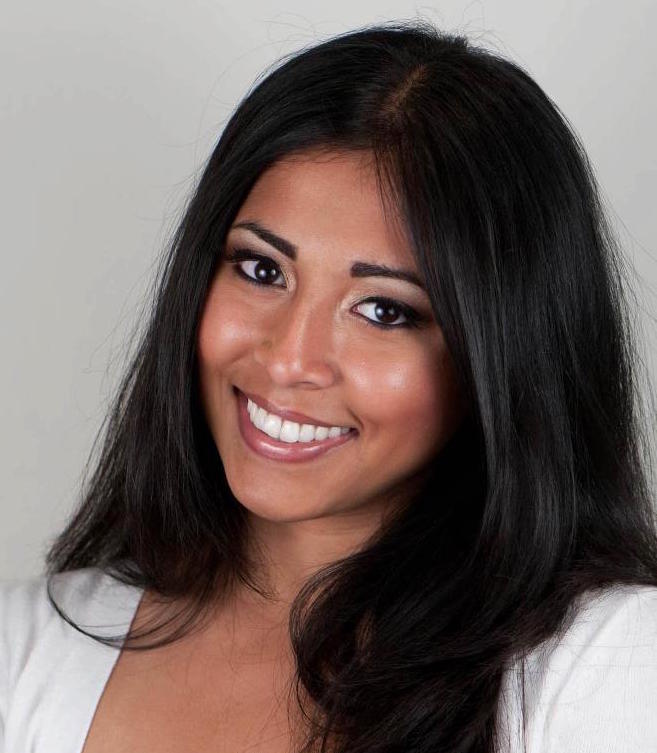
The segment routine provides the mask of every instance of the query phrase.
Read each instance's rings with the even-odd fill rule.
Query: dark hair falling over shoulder
[[[542,641],[562,633],[582,592],[623,583],[657,585],[657,540],[636,380],[637,358],[622,281],[622,258],[602,208],[594,174],[579,139],[557,107],[521,67],[456,35],[442,33],[423,20],[366,27],[314,45],[284,59],[245,96],[227,124],[205,168],[170,247],[157,284],[152,315],[103,429],[103,447],[85,485],[80,505],[47,554],[48,574],[96,565],[123,581],[173,598],[188,597],[186,617],[175,629],[160,625],[150,643],[131,636],[125,648],[163,645],[193,626],[212,597],[238,580],[263,593],[246,556],[246,512],[232,495],[199,402],[194,341],[202,305],[228,226],[262,170],[286,155],[308,149],[372,151],[383,196],[399,207],[433,306],[470,405],[470,414],[437,459],[418,496],[355,554],[324,569],[305,586],[293,605],[289,627],[297,662],[297,683],[312,701],[307,749],[321,741],[338,753],[493,753],[501,743],[497,717],[503,673]]]

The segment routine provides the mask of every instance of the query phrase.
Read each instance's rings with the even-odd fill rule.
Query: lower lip
[[[247,407],[247,397],[235,387],[233,389],[236,393],[238,405],[238,420],[241,436],[250,449],[262,457],[285,462],[300,462],[314,459],[348,442],[357,436],[357,431],[351,428],[348,433],[332,438],[305,443],[287,443],[274,439],[260,430],[251,422]]]

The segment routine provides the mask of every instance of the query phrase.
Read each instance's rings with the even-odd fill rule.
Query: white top
[[[657,753],[657,588],[642,586],[618,586],[584,599],[562,642],[548,641],[529,655],[525,674],[525,698],[528,724],[526,735],[527,753]],[[106,646],[76,631],[59,616],[47,600],[45,576],[27,581],[0,582],[0,753],[80,753],[98,702],[120,651]],[[56,601],[83,627],[106,636],[122,634],[128,629],[143,590],[124,586],[94,567],[56,575],[53,584]],[[510,734],[505,752],[522,753],[518,692],[520,677],[517,671],[508,671],[503,685],[500,718],[503,736]]]

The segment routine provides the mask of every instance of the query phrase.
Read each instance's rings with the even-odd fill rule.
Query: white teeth
[[[260,428],[267,434],[273,438],[278,438],[280,433],[282,422],[281,418],[272,414],[267,414],[265,418],[264,423]]]
[[[300,425],[294,422],[287,420],[282,422],[279,438],[282,441],[293,443],[298,442],[300,431]]]
[[[298,441],[305,442],[311,441],[315,439],[315,426],[307,424],[303,424],[299,431],[298,437]]]
[[[309,424],[301,424],[291,421],[282,419],[277,415],[269,413],[247,398],[247,409],[252,422],[256,427],[273,438],[282,441],[291,443],[312,441],[335,437],[350,432],[349,427],[322,427]]]

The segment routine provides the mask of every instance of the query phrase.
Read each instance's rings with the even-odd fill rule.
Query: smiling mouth
[[[235,386],[234,390],[246,396],[246,398],[258,408],[262,408],[266,413],[280,418],[282,422],[287,421],[297,424],[301,426],[305,424],[312,426],[315,428],[337,429],[336,428],[344,430],[355,428],[350,426],[343,425],[336,422],[330,423],[308,416],[298,411],[280,408],[261,396],[241,390]]]
[[[305,461],[320,457],[350,441],[358,435],[358,431],[352,428],[347,432],[338,436],[304,442],[286,442],[272,437],[254,425],[248,412],[246,395],[233,386],[233,391],[236,397],[238,417],[238,422],[240,434],[246,445],[254,452],[262,457],[274,460],[293,462]]]

